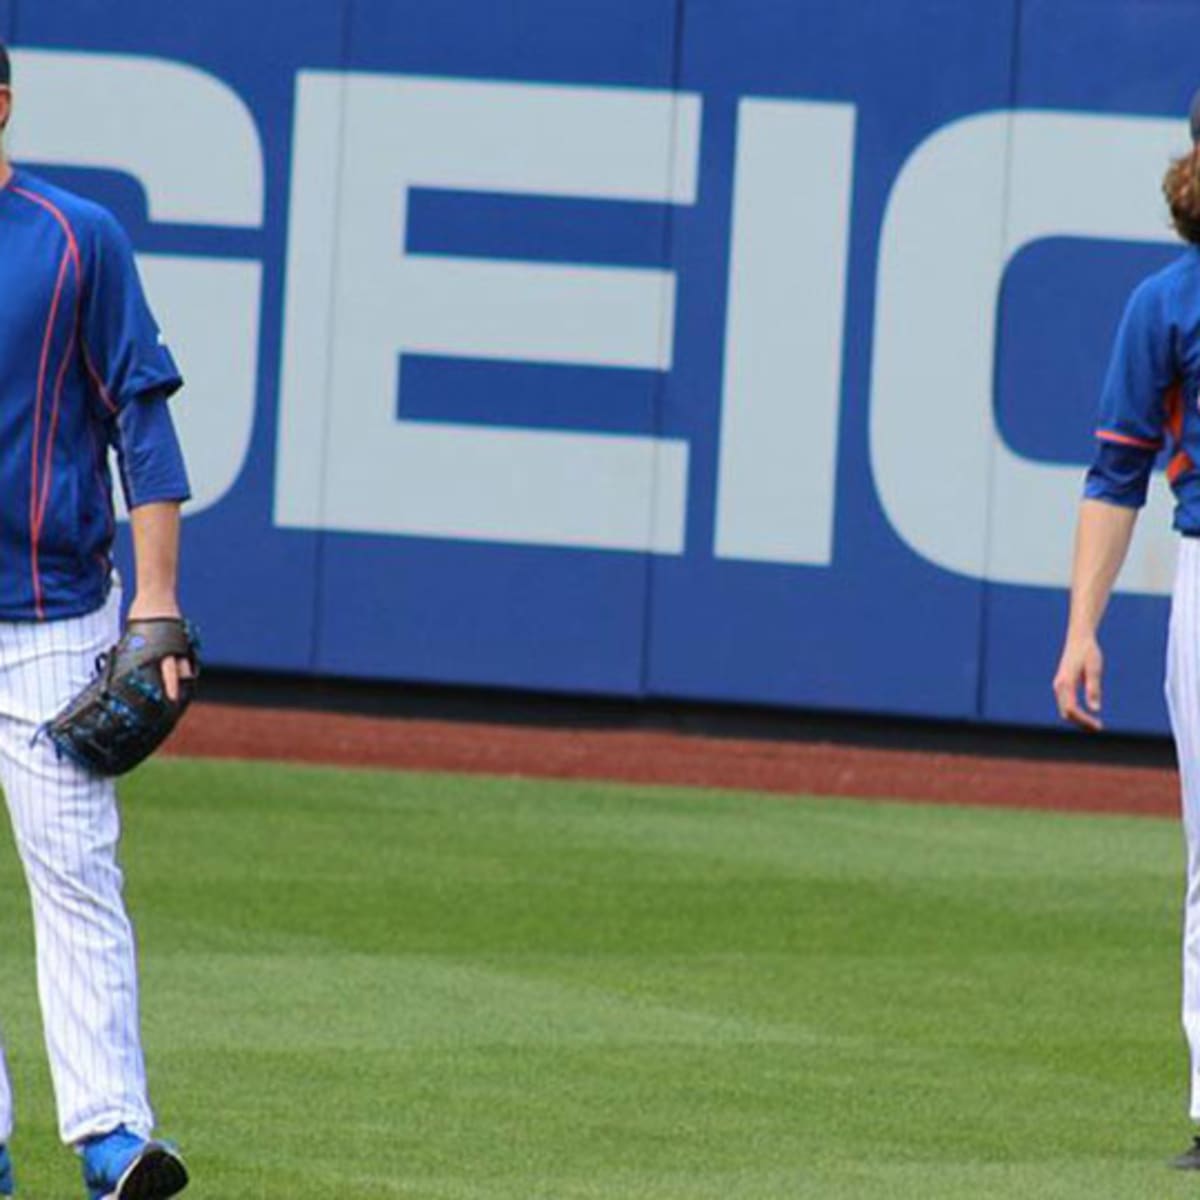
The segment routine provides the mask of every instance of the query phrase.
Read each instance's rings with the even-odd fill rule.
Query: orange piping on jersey
[[[19,186],[12,186],[11,190],[50,214],[65,235],[66,246],[46,327],[40,366],[34,426],[30,508],[31,544],[31,570],[36,613],[41,620],[45,615],[40,582],[39,547],[43,511],[39,494],[39,463],[40,421],[44,395],[49,352],[68,265],[73,264],[76,272],[77,290],[81,290],[82,275],[79,248],[72,226],[63,213],[46,198]],[[57,410],[66,363],[65,359],[57,374],[54,409],[51,420],[51,439],[57,422]],[[79,299],[77,295],[76,324],[79,316]],[[50,462],[50,446],[47,450],[47,467]]]
[[[63,254],[45,328],[39,366],[34,418],[32,445],[30,508],[31,571],[36,611],[40,620],[44,617],[39,568],[40,521],[39,516],[39,462],[41,415],[43,405],[50,350],[70,258],[69,250]]]
[[[1181,450],[1171,458],[1166,470],[1168,480],[1172,485],[1184,474],[1193,468],[1195,464],[1191,458],[1186,452]]]
[[[13,192],[40,206],[54,218],[65,234],[75,267],[80,288],[82,291],[82,278],[81,261],[77,238],[69,220],[56,205],[44,197],[20,187],[13,186]],[[104,383],[94,365],[86,341],[80,334],[80,344],[85,367],[102,401],[110,413],[117,413],[118,407],[112,400]]]
[[[1183,399],[1181,385],[1177,382],[1166,392],[1166,430],[1177,445],[1181,441],[1183,421]]]
[[[1181,449],[1184,411],[1182,385],[1177,382],[1166,392],[1166,431],[1169,435],[1175,451],[1167,466],[1166,472],[1169,483],[1173,484],[1184,474],[1193,468],[1194,464],[1189,454]]]
[[[53,471],[53,447],[56,436],[65,376],[80,332],[83,284],[80,251],[73,227],[63,212],[47,198],[21,187],[13,186],[11,190],[50,214],[60,228],[66,240],[66,248],[60,269],[46,330],[40,367],[32,450],[30,518],[31,534],[31,569],[36,612],[41,620],[45,617],[40,580],[39,548]],[[75,311],[68,342],[56,374],[44,457],[39,461],[41,422],[49,351],[65,281],[67,264],[74,266],[76,286]],[[106,404],[113,408],[103,387],[98,387]],[[85,365],[96,378],[84,350]]]
[[[82,290],[82,282],[76,277],[76,312],[66,347],[56,376],[48,435],[44,455],[43,475],[41,485],[41,495],[37,511],[37,538],[39,542],[44,525],[44,518],[49,499],[53,468],[53,449],[58,426],[65,375],[75,349],[76,336],[79,326]]]
[[[111,415],[119,412],[118,405],[114,403],[104,383],[96,369],[91,358],[86,342],[81,335],[80,342],[84,363],[92,382],[105,406]]]
[[[1149,440],[1106,430],[1098,430],[1095,435],[1100,440],[1156,451],[1160,449],[1162,445],[1161,440]]]

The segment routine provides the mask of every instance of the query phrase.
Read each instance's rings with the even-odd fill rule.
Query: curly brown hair
[[[1200,244],[1200,146],[1189,154],[1178,157],[1171,162],[1164,177],[1162,187],[1170,212],[1173,226],[1178,234],[1189,243]]]

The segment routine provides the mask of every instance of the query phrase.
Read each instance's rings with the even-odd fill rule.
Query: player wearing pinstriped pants
[[[1190,1117],[1197,1127],[1191,1147],[1172,1161],[1179,1169],[1200,1170],[1200,91],[1191,106],[1192,151],[1171,163],[1162,186],[1176,230],[1188,245],[1182,256],[1135,288],[1121,320],[1101,396],[1096,455],[1088,474],[1078,520],[1068,628],[1053,688],[1061,716],[1088,730],[1101,729],[1103,660],[1097,630],[1128,547],[1157,456],[1164,448],[1170,453],[1166,472],[1176,500],[1174,525],[1181,535],[1171,608],[1165,691],[1180,765],[1186,864],[1183,942],[1182,1018],[1190,1055]]]
[[[1200,1125],[1200,637],[1200,541],[1188,538],[1181,540],[1172,600],[1168,645],[1166,692],[1180,768],[1186,855],[1186,893],[1184,906],[1182,1019],[1190,1051],[1191,1071],[1189,1114]]]
[[[9,164],[0,140],[0,781],[32,902],[39,998],[62,1139],[80,1154],[87,1200],[163,1200],[184,1188],[188,1175],[174,1147],[155,1140],[140,1033],[135,936],[124,904],[118,854],[120,823],[114,784],[60,757],[39,729],[93,678],[98,658],[120,635],[122,595],[110,558],[115,526],[108,455],[114,451],[130,516],[136,571],[129,618],[179,617],[176,584],[181,505],[190,491],[167,403],[183,382],[146,303],[129,240],[108,211]],[[0,1198],[17,1191],[10,1145],[14,1130],[14,1098],[6,1067],[0,1071]],[[0,136],[7,128],[13,102],[10,60],[0,45]],[[163,660],[164,684],[172,699],[190,666],[184,658]]]
[[[32,893],[39,993],[63,1139],[74,1144],[91,1133],[124,1124],[146,1137],[153,1128],[138,1030],[137,983],[132,930],[121,899],[122,877],[116,861],[119,821],[114,784],[57,757],[47,738],[35,739],[38,728],[93,676],[95,657],[112,644],[119,632],[120,590],[114,587],[106,604],[94,614],[46,624],[0,623],[0,775],[20,858]],[[13,1126],[11,1092],[6,1079],[0,1082],[0,1141],[8,1142]]]

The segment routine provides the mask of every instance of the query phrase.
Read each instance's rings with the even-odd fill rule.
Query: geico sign
[[[670,270],[423,255],[404,250],[408,193],[416,187],[689,205],[696,200],[703,105],[701,96],[645,89],[557,86],[304,71],[297,77],[274,509],[280,527],[679,554],[684,550],[690,448],[680,439],[409,421],[396,413],[400,355],[411,353],[606,368],[672,369],[676,275]],[[1064,585],[1079,470],[1017,456],[995,426],[993,391],[997,302],[1007,262],[1028,243],[1053,235],[1157,242],[1169,238],[1152,182],[1179,139],[1176,121],[1030,111],[974,114],[938,130],[912,153],[893,187],[880,238],[870,422],[870,463],[883,507],[898,535],[922,557],[959,574],[1017,584]],[[746,97],[739,102],[713,553],[723,559],[818,566],[831,564],[856,111],[852,105]],[[27,50],[18,55],[22,96],[17,153],[30,160],[108,168],[137,177],[154,221],[257,229],[263,222],[263,156],[254,116],[224,83],[181,62]],[[216,503],[241,473],[255,412],[262,267],[258,261],[142,255],[149,289],[185,360],[198,403],[178,408],[202,508]],[[1148,530],[1122,580],[1126,591],[1166,591],[1170,553],[1166,498],[1157,490]],[[87,95],[88,119],[56,97]]]

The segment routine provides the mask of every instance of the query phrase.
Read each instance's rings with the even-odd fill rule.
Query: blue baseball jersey
[[[115,525],[107,451],[116,448],[129,504],[188,498],[188,482],[164,402],[183,382],[147,305],[128,238],[107,210],[18,169],[0,191],[0,514],[0,620],[42,620],[76,616],[98,609],[108,595],[112,570],[110,555]]]
[[[1176,499],[1174,527],[1186,535],[1200,535],[1200,387],[1200,248],[1190,246],[1179,258],[1138,285],[1130,298],[1119,326],[1101,395],[1097,452],[1085,483],[1086,497],[1135,508],[1145,504],[1148,483],[1157,457],[1165,449],[1167,475]]]

